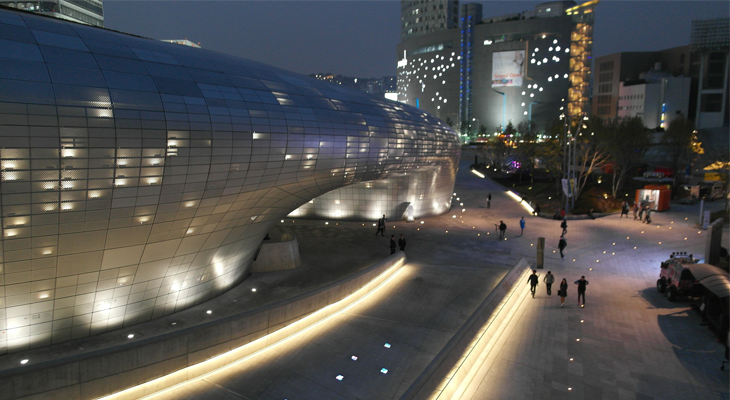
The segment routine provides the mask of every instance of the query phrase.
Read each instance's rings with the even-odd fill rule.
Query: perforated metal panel
[[[410,202],[419,217],[447,211],[457,168],[459,142],[453,131],[440,121],[413,108],[239,58],[36,16],[0,9],[0,214],[3,222],[0,279],[0,331],[0,352],[15,351],[78,338],[159,317],[208,300],[245,278],[257,248],[273,223],[297,209],[298,215],[344,219],[397,218]]]

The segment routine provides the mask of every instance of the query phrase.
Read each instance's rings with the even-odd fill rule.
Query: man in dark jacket
[[[586,287],[589,282],[585,279],[585,276],[580,276],[582,277],[578,280],[574,282],[578,287],[578,304],[582,307],[586,306],[585,305],[585,295]],[[581,302],[581,296],[582,298],[582,305]]]
[[[532,295],[533,299],[535,296],[536,286],[537,286],[539,282],[537,273],[536,275],[536,270],[533,270],[533,272],[528,278],[528,283],[530,284],[530,288]]]
[[[567,242],[564,237],[565,236],[561,236],[560,238],[558,247],[560,251],[561,259],[565,258],[564,257],[564,253],[563,252],[564,250],[567,246]]]
[[[501,240],[505,238],[507,226],[506,225],[503,221],[500,221],[499,227],[500,235],[499,239]]]
[[[405,239],[403,234],[401,234],[399,239],[398,242],[399,247],[400,251],[405,251],[406,243],[406,239]]]

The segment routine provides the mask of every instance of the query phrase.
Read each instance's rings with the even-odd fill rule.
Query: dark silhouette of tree
[[[604,141],[613,167],[612,182],[612,194],[615,198],[625,183],[628,172],[642,164],[644,156],[651,145],[650,131],[645,127],[640,117],[627,117],[622,119],[602,120],[596,118],[592,130],[600,132],[600,139]]]
[[[676,190],[677,186],[677,180],[680,175],[680,167],[683,171],[691,161],[693,153],[693,148],[692,143],[696,132],[693,123],[685,118],[683,115],[680,115],[670,122],[669,126],[664,133],[661,140],[661,144],[669,156],[675,181],[674,189]]]

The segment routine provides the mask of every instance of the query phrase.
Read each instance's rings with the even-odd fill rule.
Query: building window
[[[701,112],[722,112],[722,93],[713,93],[711,94],[703,94],[701,101]]]
[[[609,115],[611,107],[609,106],[599,106],[597,109],[597,114],[602,115]]]
[[[608,82],[612,81],[613,77],[613,73],[612,72],[608,72],[606,73],[601,73],[599,76],[599,82]]]
[[[725,61],[726,55],[722,52],[713,52],[708,55],[707,60],[707,64],[705,72],[705,78],[703,84],[703,89],[721,89],[723,86],[725,70],[726,70]]]
[[[609,95],[600,95],[602,96],[598,96],[597,103],[598,104],[611,104],[611,96]]]
[[[598,93],[610,93],[612,90],[612,84],[602,84],[598,86]]]
[[[599,69],[600,72],[613,70],[614,66],[614,61],[607,61],[609,62],[604,62],[600,64]]]

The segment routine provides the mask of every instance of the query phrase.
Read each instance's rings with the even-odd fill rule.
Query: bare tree
[[[591,127],[602,124],[599,119],[594,118],[587,121],[581,120],[573,127],[571,127],[571,131],[575,132],[572,136],[571,145],[575,146],[576,155],[575,159],[577,165],[574,166],[576,173],[575,194],[575,198],[578,198],[593,171],[604,167],[609,162],[609,153],[606,146],[606,141],[601,137],[606,134],[603,130],[594,131]]]
[[[600,131],[599,139],[605,141],[605,145],[613,165],[612,183],[611,188],[613,197],[615,197],[625,183],[628,171],[641,165],[643,158],[652,143],[649,130],[645,128],[640,117],[627,117],[619,119],[606,120],[594,119],[593,131]]]

